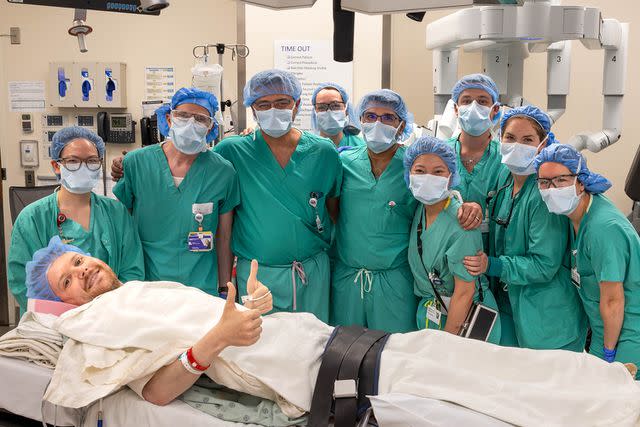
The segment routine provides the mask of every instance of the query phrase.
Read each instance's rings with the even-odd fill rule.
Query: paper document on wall
[[[343,86],[351,97],[353,90],[353,63],[340,63],[333,60],[333,51],[332,40],[306,41],[276,40],[274,47],[274,67],[291,72],[300,80],[303,88],[301,106],[295,122],[295,127],[304,130],[311,130],[311,97],[316,87],[325,82],[334,82]]]
[[[45,81],[10,81],[8,84],[9,104],[11,112],[40,112],[45,111]]]
[[[174,67],[168,67],[145,67],[145,100],[159,100],[165,102],[169,102],[175,92],[175,76]]]

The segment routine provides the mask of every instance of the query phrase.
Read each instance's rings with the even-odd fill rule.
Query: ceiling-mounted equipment
[[[342,8],[346,10],[368,14],[416,13],[428,10],[457,7],[507,4],[520,5],[524,3],[524,0],[396,0],[392,1],[386,0],[342,0]]]
[[[76,9],[94,10],[112,12],[145,15],[160,15],[161,10],[169,6],[169,0],[7,0],[9,3],[69,8]]]
[[[85,24],[85,22],[87,15],[87,9],[76,9],[74,13],[74,19],[73,26],[68,30],[69,34],[78,38],[79,49],[81,53],[86,53],[88,50],[86,44],[85,36],[91,33],[93,29],[89,25]]]

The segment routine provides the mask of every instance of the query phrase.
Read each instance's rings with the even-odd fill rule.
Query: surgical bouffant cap
[[[554,135],[551,131],[552,121],[548,114],[536,106],[528,105],[511,109],[503,115],[500,126],[501,132],[504,132],[507,122],[514,117],[525,117],[533,120],[538,123],[548,137],[547,146],[557,142]]]
[[[452,93],[452,99],[457,104],[460,96],[463,91],[469,89],[480,89],[486,91],[491,96],[494,103],[498,102],[499,94],[498,88],[494,81],[489,76],[482,74],[471,74],[463,77],[455,84]]]
[[[26,267],[26,279],[27,297],[29,298],[56,301],[60,301],[60,299],[52,290],[47,279],[47,273],[54,261],[67,252],[75,252],[84,255],[89,255],[76,247],[63,243],[59,236],[55,236],[49,240],[48,246],[35,252],[31,261],[27,262]]]
[[[97,150],[100,158],[104,158],[105,148],[105,144],[102,138],[92,131],[86,128],[78,126],[69,126],[71,127],[66,127],[56,132],[53,137],[50,150],[51,150],[50,154],[52,159],[56,160],[60,159],[60,155],[65,146],[77,139],[85,139],[93,143]]]
[[[420,156],[426,154],[434,154],[441,158],[448,168],[451,174],[451,178],[449,184],[449,188],[456,187],[460,182],[460,178],[457,167],[456,154],[453,148],[443,141],[431,136],[424,136],[419,138],[412,144],[406,150],[403,161],[404,165],[404,176],[407,186],[409,186],[409,181],[410,171],[416,159]]]
[[[279,94],[291,96],[296,102],[300,99],[302,92],[302,87],[298,79],[292,73],[282,70],[276,69],[272,69],[259,72],[252,77],[246,84],[243,91],[244,106],[249,107],[259,99],[266,96]]]
[[[410,135],[413,129],[414,117],[409,111],[402,97],[397,93],[388,89],[381,89],[369,93],[363,96],[357,108],[357,114],[360,119],[365,111],[373,107],[377,107],[390,108],[398,115],[401,120],[405,122],[405,127],[403,133],[403,137],[406,138]]]
[[[165,116],[172,110],[183,104],[195,104],[206,108],[209,113],[210,117],[214,118],[219,108],[219,104],[217,99],[214,94],[195,88],[181,88],[172,97],[171,103],[163,105],[156,110],[158,129],[161,134],[166,137],[168,136],[170,127]],[[218,123],[214,120],[214,125],[207,135],[206,142],[211,143],[218,136],[219,128]]]
[[[348,126],[352,126],[359,129],[361,126],[352,103],[349,103],[349,97],[345,89],[341,86],[332,82],[326,82],[318,86],[313,92],[311,100],[313,106],[315,107],[317,95],[324,89],[334,89],[340,93],[343,102],[347,104],[346,113],[348,120]],[[315,108],[311,108],[311,125],[314,130],[318,130],[317,120]]]
[[[585,186],[586,191],[592,194],[597,194],[604,193],[612,186],[611,182],[601,175],[590,171],[587,166],[586,158],[573,147],[565,144],[555,144],[543,149],[533,162],[537,172],[543,163],[550,162],[560,163],[565,166],[573,173],[577,175],[577,179]]]

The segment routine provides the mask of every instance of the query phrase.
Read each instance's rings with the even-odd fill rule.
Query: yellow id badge
[[[188,247],[189,251],[194,252],[207,252],[212,251],[214,243],[214,237],[212,232],[208,231],[200,231],[196,232],[190,232],[188,236]]]

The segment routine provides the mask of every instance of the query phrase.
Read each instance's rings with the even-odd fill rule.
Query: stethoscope
[[[309,205],[314,209],[315,215],[315,219],[316,227],[319,233],[323,233],[324,229],[324,227],[320,218],[317,206],[318,204],[318,200],[321,196],[322,198],[322,193],[311,192],[310,194]]]

